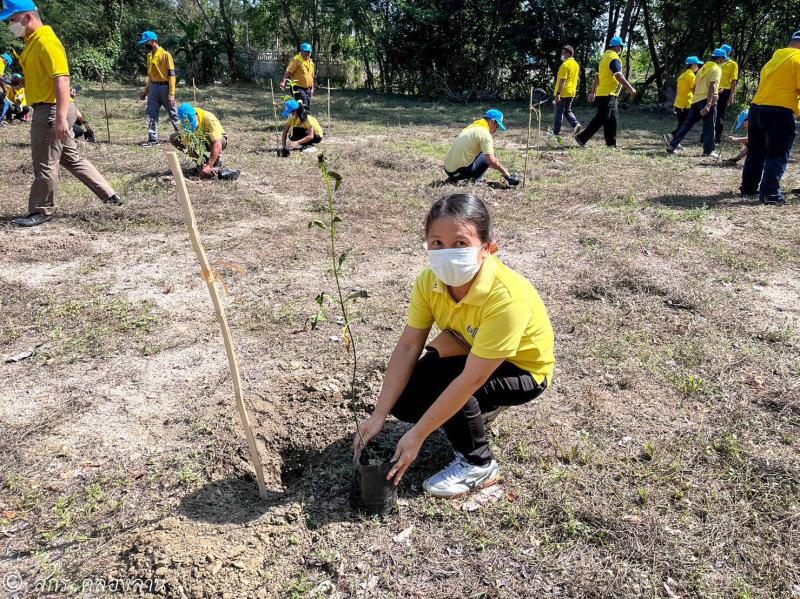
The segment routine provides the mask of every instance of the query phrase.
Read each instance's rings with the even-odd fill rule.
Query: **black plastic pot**
[[[385,479],[394,462],[376,457],[374,452],[365,450],[361,452],[357,460],[354,460],[354,465],[351,486],[350,504],[353,509],[370,515],[385,515],[395,513],[397,509],[397,488],[392,481]]]
[[[283,148],[278,148],[277,151],[277,156],[280,157],[289,157],[291,153],[289,149]]]

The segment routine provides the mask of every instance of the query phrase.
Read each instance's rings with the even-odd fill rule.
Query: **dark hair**
[[[297,117],[301,123],[305,122],[309,113],[308,109],[302,102],[299,108],[295,112]]]
[[[426,236],[433,222],[440,217],[453,217],[461,221],[474,225],[482,243],[486,243],[492,240],[491,218],[487,208],[483,201],[473,194],[467,193],[455,193],[437,200],[431,208],[425,220],[425,230]]]
[[[564,45],[566,46],[563,46],[562,50],[568,50],[573,57],[575,53],[573,46],[569,45]]]

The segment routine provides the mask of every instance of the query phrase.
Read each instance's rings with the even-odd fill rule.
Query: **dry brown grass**
[[[704,165],[696,155],[666,157],[656,140],[672,121],[659,115],[623,113],[620,150],[555,148],[534,160],[527,190],[474,189],[492,207],[505,261],[532,279],[549,308],[557,336],[557,379],[540,404],[505,413],[496,425],[493,445],[505,476],[504,498],[471,513],[421,495],[421,481],[450,458],[446,441],[436,434],[403,484],[401,514],[385,521],[355,518],[347,506],[352,428],[345,395],[347,373],[335,323],[307,333],[303,326],[328,275],[323,239],[305,224],[322,210],[323,185],[313,157],[275,158],[263,89],[203,89],[203,105],[220,115],[232,142],[225,162],[244,171],[236,184],[192,182],[190,190],[210,257],[243,266],[247,273],[221,268],[229,288],[228,309],[274,495],[259,502],[234,410],[222,344],[188,241],[162,151],[136,148],[147,126],[134,90],[118,88],[111,101],[114,144],[82,148],[129,200],[122,209],[106,209],[68,175],[62,181],[59,219],[32,231],[0,224],[0,343],[5,357],[41,345],[35,358],[0,366],[0,575],[19,570],[32,597],[36,578],[50,574],[77,595],[84,578],[163,578],[168,597],[321,597],[333,587],[340,597],[800,597],[800,372],[798,256],[800,209],[751,206],[735,198],[739,170]],[[334,97],[334,124],[321,148],[345,180],[339,197],[344,245],[353,247],[347,284],[370,291],[370,299],[359,303],[354,327],[364,356],[365,414],[377,393],[389,354],[402,328],[411,283],[424,262],[419,228],[426,209],[443,192],[441,162],[449,138],[482,107],[437,105],[354,93]],[[0,155],[7,174],[0,184],[0,219],[22,212],[30,176],[24,125],[6,129]],[[513,128],[498,140],[499,156],[516,171],[522,167],[526,116],[520,105],[506,105]],[[100,98],[90,94],[81,106],[101,129]],[[407,543],[391,540],[399,531],[414,525]],[[786,185],[797,187],[798,166],[791,164]]]

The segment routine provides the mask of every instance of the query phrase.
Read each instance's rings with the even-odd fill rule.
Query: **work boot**
[[[11,220],[12,224],[22,227],[31,227],[43,224],[52,220],[52,216],[39,213],[33,213],[25,217],[21,217]]]
[[[221,180],[233,181],[239,178],[240,172],[239,170],[225,168],[221,168],[217,171],[218,173],[218,178]]]
[[[106,199],[102,200],[104,203],[109,204],[116,206],[120,206],[125,203],[123,199],[116,193]]]

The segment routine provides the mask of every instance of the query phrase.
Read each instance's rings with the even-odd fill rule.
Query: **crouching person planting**
[[[178,115],[183,128],[183,132],[173,134],[170,139],[172,145],[184,152],[197,163],[199,176],[206,178],[217,178],[227,180],[234,180],[239,177],[240,171],[222,167],[222,152],[228,147],[228,138],[220,122],[213,113],[193,106],[189,103],[183,103],[178,109]]]
[[[541,395],[552,381],[554,365],[554,336],[547,311],[535,288],[522,276],[509,268],[493,255],[499,250],[491,231],[490,216],[484,203],[472,194],[452,194],[434,203],[425,221],[425,234],[430,266],[420,273],[413,288],[406,327],[391,357],[374,413],[360,425],[353,444],[356,451],[381,431],[389,414],[415,425],[399,440],[387,478],[398,485],[428,436],[441,427],[455,450],[455,457],[447,467],[425,481],[424,489],[434,497],[453,498],[498,482],[499,470],[488,443],[485,426],[503,409],[528,403]],[[428,336],[434,322],[442,333],[426,346]]]

